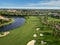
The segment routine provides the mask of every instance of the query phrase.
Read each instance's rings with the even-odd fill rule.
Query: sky
[[[15,8],[28,9],[60,9],[60,0],[0,0],[0,8]]]

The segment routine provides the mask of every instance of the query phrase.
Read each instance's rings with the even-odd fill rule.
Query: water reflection
[[[24,24],[25,20],[23,17],[14,17],[14,21],[15,20],[12,24],[6,26],[0,27],[0,32],[5,31],[7,31],[15,28],[20,26]]]

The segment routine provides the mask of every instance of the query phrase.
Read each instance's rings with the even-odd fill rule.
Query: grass
[[[8,36],[1,38],[0,39],[0,45],[27,45],[28,42],[34,39],[38,41],[36,43],[35,45],[40,45],[41,38],[42,39],[43,39],[47,41],[52,41],[53,38],[54,40],[54,36],[49,34],[43,37],[40,37],[39,34],[42,33],[47,33],[45,32],[49,33],[53,32],[53,30],[47,26],[40,23],[40,18],[39,20],[38,16],[29,16],[29,18],[27,18],[25,23],[23,23],[25,24],[15,29],[11,30],[10,29],[10,34]],[[36,31],[36,29],[37,27],[40,27],[42,29],[38,31]],[[37,34],[38,36],[39,37],[35,38],[33,36],[33,34]],[[55,44],[60,45],[60,43],[57,44],[57,42],[56,42],[51,45],[57,45]],[[51,20],[53,20],[52,18]],[[50,18],[49,17],[49,19],[50,19]]]
[[[39,36],[40,33],[43,33],[45,35],[42,37],[38,37],[36,38],[37,41],[35,45],[42,45],[40,44],[41,40],[43,40],[47,42],[47,44],[45,45],[60,45],[59,41],[60,43],[59,39],[60,41],[60,38],[55,37],[53,34],[53,29],[49,27],[48,26],[41,23],[40,22],[40,26],[39,26],[41,29],[38,34],[38,36]],[[60,19],[52,18],[53,17],[48,17],[48,20],[51,21],[55,21],[60,22]],[[47,33],[47,34],[46,35],[46,33]]]
[[[36,33],[35,28],[35,27],[39,22],[39,18],[35,16],[30,16],[29,19],[27,19],[25,24],[20,27],[17,28],[13,30],[10,30],[10,34],[8,36],[1,38],[0,39],[0,45],[27,45],[27,44],[30,40],[34,39],[33,36],[34,33]]]
[[[49,17],[48,16],[48,20],[51,21],[55,21],[60,22],[60,19]]]

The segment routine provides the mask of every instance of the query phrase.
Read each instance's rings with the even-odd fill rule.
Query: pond
[[[13,18],[15,21],[11,24],[6,26],[0,27],[0,32],[3,32],[11,30],[18,27],[23,25],[25,22],[25,18],[21,17],[13,17]]]

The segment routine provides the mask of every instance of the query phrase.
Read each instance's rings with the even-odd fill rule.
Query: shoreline
[[[9,32],[2,32],[4,33],[0,34],[0,38],[8,35],[9,34],[11,33]]]
[[[14,22],[14,19],[10,19],[12,20],[8,22],[0,25],[0,27],[8,25]]]

